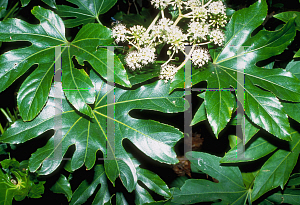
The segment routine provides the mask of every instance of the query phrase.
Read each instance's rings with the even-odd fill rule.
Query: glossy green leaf
[[[5,14],[6,16],[7,10],[6,9],[8,4],[8,0],[4,0],[0,2],[0,19],[3,18],[4,18]],[[1,43],[0,45],[1,47]]]
[[[65,30],[64,25],[60,17],[49,10],[39,7],[34,7],[32,13],[40,20],[41,24],[33,25],[18,19],[9,19],[0,23],[0,40],[7,42],[24,40],[33,43],[28,47],[9,51],[0,56],[0,93],[4,90],[27,71],[34,63],[39,65],[26,79],[22,84],[17,97],[20,114],[24,121],[29,121],[35,118],[47,101],[54,73],[54,67],[55,47],[61,46],[62,70],[62,82],[65,89],[76,89],[65,93],[68,99],[77,110],[91,117],[91,108],[86,104],[93,103],[95,94],[92,88],[92,83],[86,74],[76,69],[73,64],[72,59],[74,55],[78,57],[79,63],[83,64],[83,60],[87,60],[100,75],[107,79],[107,56],[106,49],[102,48],[97,50],[98,46],[108,45],[113,42],[110,29],[98,24],[89,24],[83,27],[76,36],[73,42],[68,42],[65,37]],[[116,56],[114,56],[115,70],[115,82],[127,87],[131,86],[124,68]],[[83,87],[90,90],[81,90]],[[19,25],[12,27],[10,25]]]
[[[242,9],[235,12],[226,27],[225,35],[226,39],[223,49],[213,57],[213,63],[209,63],[203,70],[192,69],[192,83],[194,85],[201,81],[207,81],[207,88],[214,90],[218,89],[217,93],[222,92],[218,90],[232,88],[237,88],[237,83],[241,84],[245,90],[245,112],[251,121],[272,134],[281,139],[290,140],[288,117],[283,110],[281,103],[276,97],[287,101],[300,102],[300,81],[288,71],[281,69],[266,69],[257,67],[256,63],[282,53],[293,40],[295,36],[295,19],[290,19],[280,30],[274,31],[261,30],[256,35],[251,36],[252,32],[263,23],[264,19],[267,14],[267,5],[265,0],[259,0],[248,8]],[[212,119],[219,119],[221,123],[220,130],[224,125],[229,116],[230,110],[219,110],[210,109],[210,112],[206,107],[207,115]],[[176,75],[170,86],[170,91],[176,88],[183,88],[184,76],[184,71],[180,70]],[[216,94],[206,103],[212,106],[215,104],[220,105],[220,94]],[[245,81],[244,85],[237,81],[236,76],[240,69],[244,69]],[[215,133],[220,132],[216,128],[215,120],[208,120]],[[222,118],[220,112],[226,112],[228,116]],[[224,98],[224,102],[230,102],[228,98]],[[259,86],[267,91],[262,90],[255,86]],[[227,109],[225,105],[221,108]],[[230,103],[228,107],[232,107]]]
[[[24,7],[28,5],[31,0],[21,0],[22,7]]]
[[[296,173],[292,175],[291,175],[288,182],[287,186],[293,186],[300,185],[300,173]]]
[[[55,9],[56,9],[56,5],[55,0],[41,0],[49,6]],[[21,0],[22,7],[24,7],[28,5],[31,0]]]
[[[191,125],[192,126],[202,121],[207,120],[206,112],[205,107],[205,103],[202,103],[199,108],[196,112],[192,120]]]
[[[289,142],[290,146],[290,150],[285,150],[281,149],[276,151],[264,164],[261,168],[255,180],[252,195],[252,199],[255,200],[261,196],[268,191],[273,189],[279,186],[283,189],[285,184],[286,184],[294,167],[297,162],[298,157],[300,152],[300,134],[295,130],[291,135],[293,140]]]
[[[277,147],[266,140],[262,137],[257,137],[249,146],[247,143],[247,146],[245,150],[243,148],[243,142],[241,142],[237,145],[237,149],[236,147],[234,147],[227,152],[220,162],[223,163],[235,163],[249,161],[253,161],[263,157],[270,153],[274,151]]]
[[[147,155],[153,159],[163,163],[174,164],[178,162],[173,146],[184,136],[177,128],[154,121],[150,120],[142,120],[133,118],[128,114],[131,109],[148,109],[168,113],[173,113],[185,111],[184,104],[183,91],[177,91],[170,95],[168,94],[169,84],[165,84],[162,80],[141,87],[135,90],[124,90],[119,88],[115,88],[115,102],[114,106],[115,114],[115,119],[107,116],[107,96],[109,92],[113,92],[113,88],[108,90],[107,86],[95,72],[91,70],[91,78],[97,91],[96,94],[95,108],[93,110],[94,119],[87,119],[76,113],[64,98],[62,98],[62,138],[58,146],[54,148],[54,141],[56,134],[50,138],[47,144],[43,147],[38,149],[30,158],[29,167],[31,171],[36,171],[41,166],[39,173],[44,175],[53,172],[59,165],[69,146],[75,144],[76,149],[71,160],[71,170],[79,169],[84,163],[88,170],[93,167],[96,159],[95,153],[100,150],[105,154],[107,150],[106,148],[107,138],[106,130],[107,122],[107,117],[114,120],[115,124],[115,146],[114,150],[108,146],[114,158],[104,161],[105,171],[108,178],[113,183],[118,176],[130,193],[135,187],[137,180],[136,170],[131,160],[122,145],[122,140],[126,138],[130,140],[133,144]],[[55,116],[54,105],[53,90],[51,90],[49,99],[46,106],[37,118],[30,122],[23,122],[19,120],[8,129],[0,139],[0,141],[18,144],[22,143],[39,135],[48,130],[53,129]],[[58,155],[58,158],[53,158],[56,151]]]
[[[295,54],[293,57],[294,58],[296,58],[300,57],[300,48]]]
[[[283,107],[286,113],[293,119],[300,123],[300,114],[299,116],[300,110],[300,103],[292,103],[282,102]]]
[[[106,13],[109,9],[113,7],[117,1],[118,0],[96,0],[98,1],[90,0],[81,1],[79,0],[66,0],[69,2],[78,6],[78,8],[70,7],[72,6],[61,5],[57,5],[58,10],[57,11],[58,14],[62,17],[75,17],[75,19],[68,19],[64,21],[66,27],[69,28],[75,27],[84,24],[93,23],[96,19],[100,24],[99,18],[98,18],[100,14],[102,14]]]
[[[226,125],[230,120],[232,113],[234,107],[235,99],[229,91],[206,91],[205,97],[205,101],[204,101],[208,120],[216,137],[218,138],[218,135],[222,129],[224,129]]]
[[[245,133],[245,142],[243,143],[247,144],[250,140],[259,130],[260,129],[255,126],[254,126],[252,122],[251,123],[247,117],[243,118],[245,119],[244,123],[241,123],[245,125],[243,126],[242,127],[243,133]]]
[[[285,189],[283,192],[279,191],[268,197],[267,198],[266,200],[270,201],[277,204],[281,204],[283,203],[285,204],[300,205],[300,189]]]
[[[300,30],[300,12],[294,11],[288,11],[286,12],[282,12],[273,16],[273,17],[283,21],[286,23],[292,18],[296,17],[295,21],[296,25],[296,29],[299,30]]]
[[[156,64],[152,64],[154,65],[146,66],[143,69],[139,70],[138,69],[134,71],[130,70],[126,71],[128,72],[128,79],[129,79],[131,84],[133,85],[144,82],[160,75],[160,65]]]
[[[41,0],[49,6],[55,9],[57,8],[56,5],[55,0]]]
[[[104,169],[102,165],[96,165],[94,169],[94,175],[93,179],[91,183],[88,183],[86,180],[81,183],[78,188],[74,191],[70,205],[83,204],[95,191],[97,187],[101,184],[101,186],[94,199],[92,205],[104,204],[110,200],[110,195],[108,189],[107,182],[107,178],[106,178]]]
[[[137,183],[135,190],[135,204],[146,204],[144,203],[154,202],[154,200],[147,190],[142,187],[138,184]]]
[[[124,193],[118,192],[116,194],[116,205],[128,205],[128,204],[123,194]]]
[[[55,193],[60,193],[65,194],[66,198],[67,196],[68,201],[70,201],[72,197],[72,192],[71,187],[69,182],[65,176],[61,174],[59,178],[56,182],[56,183],[49,189]]]
[[[256,171],[252,172],[242,172],[243,181],[247,189],[252,188],[253,183],[258,172],[259,171]]]
[[[207,202],[216,200],[220,199],[224,202],[232,204],[245,204],[248,192],[244,185],[241,173],[238,167],[228,166],[221,166],[219,162],[221,158],[205,153],[192,151],[187,153],[186,156],[191,162],[192,166],[192,171],[195,172],[199,170],[217,179],[219,183],[212,182],[207,180],[199,179],[191,179],[187,180],[180,190],[175,189],[172,202],[184,204],[193,204],[199,202]]]
[[[167,198],[171,196],[170,190],[169,189],[165,182],[156,174],[148,170],[140,168],[137,168],[137,172],[138,180],[139,180],[146,186],[151,190],[162,196],[167,197]]]
[[[300,79],[300,71],[299,69],[300,65],[300,61],[295,61],[293,60],[289,62],[286,67],[286,70],[290,72],[299,79]]]

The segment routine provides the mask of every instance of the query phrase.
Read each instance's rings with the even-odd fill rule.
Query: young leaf
[[[93,23],[97,20],[100,23],[98,16],[105,13],[111,8],[114,6],[117,1],[118,0],[87,0],[83,1],[77,0],[66,0],[69,2],[74,4],[78,6],[78,8],[70,7],[72,6],[61,5],[57,5],[58,10],[57,11],[58,14],[62,17],[77,17],[74,19],[68,19],[64,21],[66,27],[68,28],[72,28],[78,26],[82,24]]]

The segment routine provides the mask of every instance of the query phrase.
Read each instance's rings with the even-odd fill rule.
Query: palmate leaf
[[[292,129],[292,134],[291,132],[292,139],[289,143],[290,150],[285,150],[281,149],[276,151],[264,164],[261,168],[259,173],[257,175],[255,180],[253,189],[252,194],[252,199],[255,200],[261,196],[268,191],[280,186],[282,190],[287,182],[293,169],[297,162],[300,151],[300,134],[296,131]]]
[[[59,165],[69,146],[75,144],[76,149],[71,160],[71,169],[75,170],[84,165],[90,170],[94,165],[96,158],[96,153],[99,149],[103,153],[110,152],[112,156],[106,156],[111,159],[105,159],[104,164],[106,175],[113,184],[118,176],[130,193],[135,188],[137,181],[136,169],[127,153],[122,145],[122,141],[126,138],[147,155],[153,159],[163,163],[174,164],[178,162],[173,146],[184,136],[177,128],[154,121],[150,120],[142,120],[133,118],[128,114],[131,109],[144,109],[155,110],[167,113],[181,112],[188,108],[184,106],[183,91],[177,91],[170,95],[168,94],[169,84],[166,84],[161,80],[151,84],[142,86],[136,90],[123,90],[119,88],[115,88],[115,103],[107,105],[107,96],[109,92],[114,92],[113,88],[108,90],[107,86],[92,69],[90,76],[95,87],[96,91],[96,100],[92,111],[93,119],[84,117],[70,106],[64,97],[62,100],[62,138],[54,149],[54,141],[58,138],[57,132],[51,137],[46,145],[33,153],[29,161],[29,168],[32,172],[36,171],[40,174],[45,175],[54,171]],[[55,112],[53,92],[52,88],[47,104],[40,114],[31,122],[16,121],[0,138],[1,141],[16,144],[22,143],[38,136],[46,131],[54,128]],[[112,147],[109,140],[107,142],[107,119],[113,120],[115,124],[115,146]],[[115,118],[107,115],[107,106],[114,106]]]
[[[192,83],[194,85],[202,81],[207,81],[207,88],[217,90],[206,92],[205,99],[205,105],[209,105],[210,109],[206,107],[207,117],[216,137],[230,119],[231,109],[235,99],[224,93],[229,91],[220,91],[231,87],[237,89],[237,83],[244,87],[245,97],[245,112],[249,119],[253,122],[277,137],[286,140],[291,140],[289,129],[288,117],[285,113],[281,104],[277,97],[283,100],[295,102],[300,102],[300,81],[291,73],[283,69],[270,69],[260,68],[256,66],[257,62],[267,59],[275,55],[282,53],[295,37],[295,26],[294,19],[290,19],[280,30],[274,31],[270,31],[262,30],[252,37],[251,34],[256,28],[262,24],[267,13],[267,5],[265,0],[260,0],[248,8],[246,8],[235,12],[227,25],[225,34],[226,36],[224,47],[218,54],[212,55],[213,61],[201,70],[192,68]],[[184,73],[181,69],[176,75],[170,87],[170,92],[176,88],[183,88],[184,84]],[[244,67],[245,84],[237,81],[237,72]]]
[[[12,50],[7,52],[0,56],[0,93],[4,90],[27,71],[34,63],[39,65],[27,78],[20,87],[17,98],[20,114],[24,121],[29,121],[35,118],[45,104],[47,100],[54,74],[55,47],[61,46],[62,69],[62,84],[65,89],[76,89],[74,90],[65,92],[67,98],[76,109],[92,118],[92,113],[91,108],[86,104],[92,104],[95,99],[95,92],[91,89],[93,86],[91,81],[85,72],[77,70],[74,66],[72,60],[72,56],[77,56],[80,64],[85,60],[89,62],[95,70],[103,77],[107,80],[107,50],[103,48],[97,49],[98,46],[106,46],[113,42],[110,29],[98,24],[88,24],[81,29],[76,36],[73,42],[68,42],[65,37],[65,27],[60,17],[52,12],[38,6],[33,8],[32,13],[40,20],[41,24],[33,25],[19,19],[10,19],[0,22],[0,41],[8,42],[19,41],[28,41],[33,44],[29,47]],[[127,87],[131,86],[125,70],[118,57],[115,54],[114,59],[115,82]],[[89,89],[88,91],[79,90],[82,88]]]
[[[199,179],[192,179],[186,180],[184,185],[179,190],[175,189],[172,202],[183,204],[193,204],[199,202],[207,202],[222,199],[222,201],[231,204],[239,205],[245,204],[248,195],[248,191],[244,185],[241,173],[238,167],[226,166],[221,166],[219,162],[221,158],[205,153],[192,151],[187,153],[186,156],[191,162],[192,171],[196,172],[199,170],[217,179],[219,183],[212,182],[207,180]]]
[[[58,10],[57,11],[58,14],[62,17],[77,17],[74,19],[68,19],[64,21],[66,27],[69,28],[75,27],[83,24],[92,23],[96,20],[100,23],[98,16],[105,13],[111,8],[114,6],[117,1],[118,0],[87,0],[83,1],[79,0],[66,0],[69,2],[74,4],[78,6],[80,8],[75,8],[70,6],[62,5],[57,5]]]

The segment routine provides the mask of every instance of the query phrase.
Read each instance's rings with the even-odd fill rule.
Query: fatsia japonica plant
[[[269,15],[268,6],[272,1],[258,0],[248,7],[237,10],[230,9],[226,1],[214,0],[152,0],[148,2],[152,10],[143,7],[142,1],[128,1],[128,12],[119,11],[122,0],[68,0],[64,2],[44,0],[36,5],[28,0],[14,1],[15,5],[4,0],[0,4],[0,39],[2,43],[0,59],[0,92],[4,91],[21,79],[21,84],[17,91],[17,110],[14,115],[0,108],[9,123],[4,128],[0,125],[1,156],[0,185],[0,204],[8,205],[30,198],[43,198],[44,188],[52,175],[58,176],[50,189],[53,193],[66,195],[65,203],[72,204],[194,204],[204,202],[215,204],[300,204],[300,174],[296,165],[300,151],[299,116],[300,104],[299,43],[292,60],[283,67],[275,66],[274,57],[280,55],[292,45],[300,28],[300,13],[295,11],[281,12],[271,17],[281,22],[274,30],[267,30],[264,26]],[[165,182],[159,174],[147,169],[136,154],[124,146],[124,142],[128,141],[150,160],[161,164],[174,165],[179,162],[174,147],[184,136],[183,131],[171,125],[148,119],[138,119],[129,113],[135,109],[156,111],[166,114],[187,112],[191,106],[196,111],[189,125],[194,126],[200,123],[207,122],[215,138],[219,138],[224,129],[232,125],[241,127],[242,135],[228,135],[230,149],[220,157],[208,152],[192,151],[184,153],[193,175],[177,177],[171,184]],[[199,96],[204,101],[197,109],[185,97],[191,93],[185,91],[189,86],[196,87],[202,82],[206,82],[206,88],[198,88]],[[28,159],[21,161],[10,156],[20,143],[35,148]],[[18,13],[30,7],[35,24],[18,17]],[[83,167],[88,174],[82,175],[87,178],[77,184],[75,176]],[[5,44],[13,42],[24,42],[28,44],[3,50]],[[112,18],[114,22],[107,24],[106,15],[117,7],[118,11]],[[45,133],[51,133],[43,145],[33,142],[39,138],[45,138]],[[242,107],[244,113],[240,118],[235,112]],[[213,181],[206,179],[203,175],[213,177]],[[135,14],[129,9],[134,4]],[[243,98],[238,94],[242,88]]]

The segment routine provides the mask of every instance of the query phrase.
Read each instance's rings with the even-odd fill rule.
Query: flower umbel
[[[225,35],[221,30],[217,29],[216,29],[211,32],[210,33],[210,39],[211,37],[210,41],[213,42],[215,43],[213,44],[218,44],[219,46],[223,45],[223,43],[225,39]]]
[[[190,41],[194,41],[199,42],[202,40],[207,40],[206,36],[209,34],[209,25],[202,23],[193,21],[191,22],[190,22],[188,31],[190,36]]]
[[[165,83],[169,82],[167,81],[173,79],[177,71],[176,67],[172,65],[170,65],[166,64],[168,65],[163,65],[161,68],[161,70],[159,78],[161,79],[165,79]]]
[[[152,5],[156,8],[160,10],[147,29],[141,25],[135,25],[127,30],[124,25],[120,24],[112,29],[113,36],[116,42],[127,41],[131,46],[125,59],[127,65],[131,70],[139,69],[150,63],[154,63],[156,58],[156,46],[164,44],[169,47],[167,51],[168,58],[161,67],[160,78],[166,81],[173,79],[175,75],[187,62],[190,58],[187,58],[176,67],[171,62],[178,59],[177,54],[180,51],[187,56],[191,56],[191,61],[195,66],[200,67],[206,64],[210,59],[209,50],[199,47],[208,44],[214,44],[222,46],[225,40],[225,35],[222,29],[227,25],[226,7],[221,0],[150,0]],[[172,20],[165,16],[167,6],[171,6],[171,11],[175,11],[176,15],[172,15]],[[185,45],[193,45],[188,54],[185,51]],[[180,23],[188,24],[183,31]],[[157,51],[159,54],[162,50],[161,46]],[[179,22],[183,19],[183,22]]]
[[[226,14],[225,11],[226,8],[225,7],[221,1],[216,1],[218,2],[212,2],[209,6],[209,12],[216,15],[217,14],[221,13],[222,14]]]
[[[140,69],[141,67],[146,65],[150,63],[153,63],[156,57],[155,56],[155,48],[154,48],[144,47],[146,48],[142,48],[136,51],[132,51],[129,53],[127,55],[125,59],[126,62],[130,69],[134,70],[137,68]]]
[[[195,49],[192,54],[192,59],[191,57],[192,63],[196,66],[200,67],[202,66],[209,61],[210,58],[209,53],[207,49],[199,48],[197,49]]]
[[[112,35],[115,39],[116,43],[121,42],[119,41],[124,42],[126,38],[126,35],[124,34],[128,33],[127,29],[126,28],[123,24],[117,24],[112,30]]]
[[[169,5],[172,0],[151,0],[151,4],[153,5],[154,3],[154,7],[159,9],[163,9]]]

